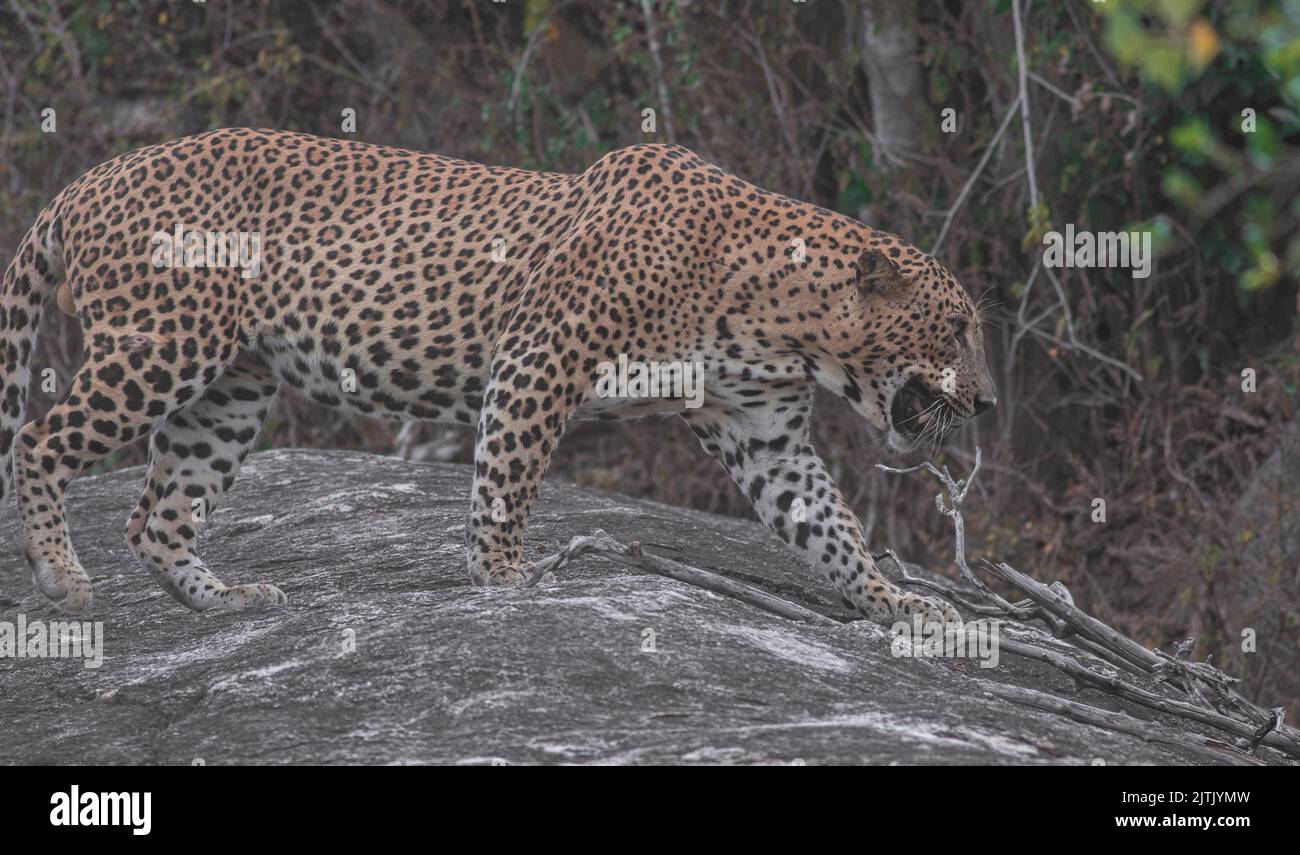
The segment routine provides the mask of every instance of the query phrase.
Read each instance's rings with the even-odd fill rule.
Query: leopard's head
[[[841,284],[835,291],[837,300],[825,332],[833,369],[824,385],[844,384],[836,390],[885,435],[887,447],[899,454],[939,442],[951,431],[996,404],[996,390],[985,358],[982,324],[975,305],[957,280],[933,258],[896,237],[877,231],[871,232],[867,246],[843,246]]]

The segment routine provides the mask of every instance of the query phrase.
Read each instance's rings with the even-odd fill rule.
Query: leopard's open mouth
[[[915,441],[928,432],[938,437],[942,425],[951,422],[950,407],[942,396],[933,394],[920,376],[914,376],[895,393],[889,411],[892,428],[910,442]]]

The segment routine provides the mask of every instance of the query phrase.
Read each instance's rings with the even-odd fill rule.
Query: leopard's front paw
[[[902,594],[895,603],[893,617],[895,621],[912,621],[918,614],[923,624],[939,623],[959,627],[964,623],[959,612],[950,604],[937,598],[910,594]]]
[[[498,586],[509,587],[516,587],[525,585],[531,579],[531,570],[530,565],[498,564],[487,568],[478,567],[471,571],[471,579],[475,585],[494,587]],[[539,580],[542,584],[556,580],[554,574],[546,571]]]
[[[278,587],[263,583],[248,584],[229,586],[215,593],[209,604],[212,609],[228,611],[238,611],[265,608],[288,604],[288,597]]]
[[[527,579],[526,567],[506,564],[498,564],[485,568],[475,568],[471,573],[471,579],[475,585],[484,586],[517,586],[523,584]]]

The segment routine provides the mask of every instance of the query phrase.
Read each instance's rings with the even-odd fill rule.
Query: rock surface
[[[72,529],[81,560],[96,581],[93,620],[104,622],[104,662],[95,670],[76,659],[0,658],[0,763],[160,764],[431,763],[778,763],[1105,764],[1206,762],[1181,748],[1112,732],[996,698],[983,689],[991,680],[1038,689],[1151,720],[1151,714],[1093,691],[1076,692],[1068,680],[1045,666],[1004,654],[997,668],[981,669],[975,660],[895,658],[885,629],[859,622],[831,627],[791,622],[721,595],[590,557],[578,559],[552,584],[528,590],[475,589],[466,580],[462,543],[470,473],[465,465],[419,465],[355,452],[273,451],[251,456],[226,505],[215,513],[203,537],[204,558],[225,582],[271,582],[289,594],[290,605],[264,612],[199,615],[175,603],[138,567],[121,534],[144,474],[136,468],[74,482],[69,499]],[[572,537],[601,527],[617,539],[679,548],[662,554],[754,584],[840,619],[847,615],[760,525],[549,482],[533,517],[527,542],[533,558],[555,551]],[[0,622],[60,620],[35,590],[17,547],[16,514],[9,506],[0,521]],[[1178,728],[1152,720],[1152,736]]]

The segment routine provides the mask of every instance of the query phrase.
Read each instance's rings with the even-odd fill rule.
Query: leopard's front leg
[[[523,560],[523,538],[531,505],[539,493],[551,457],[563,433],[569,416],[579,403],[584,385],[577,377],[570,378],[568,361],[553,349],[545,347],[498,351],[493,361],[491,376],[478,422],[475,450],[475,470],[470,511],[466,529],[470,580],[479,585],[518,585],[527,578],[528,563]]]
[[[741,410],[701,409],[685,416],[707,451],[719,460],[750,499],[763,522],[805,560],[809,567],[825,576],[849,606],[870,619],[884,624],[909,620],[918,613],[925,622],[961,623],[960,614],[951,606],[936,599],[904,591],[885,578],[871,557],[860,522],[850,509],[809,441],[811,390],[795,386],[769,391],[767,406]]]

